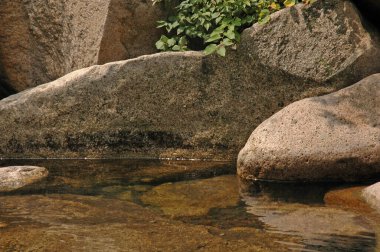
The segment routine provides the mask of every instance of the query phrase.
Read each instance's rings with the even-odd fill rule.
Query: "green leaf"
[[[296,3],[296,1],[294,0],[285,0],[284,3],[285,7],[290,7],[295,5]]]
[[[188,44],[188,42],[185,36],[183,36],[179,39],[178,43],[180,46],[184,46]]]
[[[260,24],[265,24],[269,22],[270,20],[270,15],[267,15],[267,16],[259,21]]]
[[[231,40],[227,38],[225,38],[224,40],[223,38],[222,44],[226,46],[230,46],[234,44],[235,43]]]
[[[157,21],[157,28],[161,28],[166,26],[167,24],[167,22],[165,21]]]
[[[218,12],[216,12],[212,14],[211,17],[213,19],[215,19],[220,16],[220,13]]]
[[[232,22],[233,26],[241,26],[241,20],[242,19],[238,18],[236,19]]]
[[[184,32],[185,28],[186,27],[181,26],[177,28],[177,35],[179,35]]]
[[[181,47],[177,45],[176,45],[172,47],[172,50],[175,51],[180,51],[181,49]]]
[[[179,26],[179,22],[175,21],[171,26],[172,30],[173,29]]]
[[[160,41],[157,41],[155,45],[158,50],[165,50],[165,43],[163,41],[159,40]]]
[[[204,26],[207,31],[210,29],[211,25],[210,23],[205,23]]]
[[[167,36],[163,35],[160,37],[160,41],[165,42],[163,43],[167,43],[167,42],[169,38]]]
[[[225,57],[226,53],[226,50],[224,46],[220,46],[217,50],[217,52],[216,50],[217,54],[223,57]]]
[[[215,34],[213,35],[208,39],[205,41],[207,43],[215,41],[222,39],[221,38],[220,34]]]
[[[171,47],[175,45],[176,44],[176,40],[174,38],[170,38],[172,39],[167,40],[167,43],[169,47]]]
[[[204,53],[207,55],[214,53],[218,48],[219,47],[215,44],[211,44],[209,45],[204,49]]]
[[[228,31],[223,34],[228,38],[232,40],[235,39],[235,34],[234,30],[229,29]]]

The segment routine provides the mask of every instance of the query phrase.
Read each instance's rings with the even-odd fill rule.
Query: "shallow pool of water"
[[[246,183],[236,178],[234,164],[219,162],[133,160],[0,160],[0,166],[17,165],[37,165],[46,167],[49,171],[49,177],[38,183],[15,192],[0,194],[0,251],[203,251],[376,251],[380,249],[379,243],[380,217],[369,209],[364,212],[324,203],[324,197],[327,192],[338,186],[333,184],[299,185],[268,183]]]

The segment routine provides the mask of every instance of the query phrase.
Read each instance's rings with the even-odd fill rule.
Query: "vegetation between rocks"
[[[269,22],[271,14],[283,8],[290,7],[300,2],[309,4],[317,0],[210,0],[185,0],[181,1],[175,0],[152,0],[154,4],[160,2],[165,2],[165,6],[172,9],[173,15],[169,16],[167,20],[158,21],[158,28],[164,28],[167,32],[156,43],[156,49],[163,51],[171,51],[204,50],[205,55],[216,53],[222,56],[226,56],[226,47],[230,47],[234,48],[240,40],[240,35],[243,30],[256,22],[263,24]]]

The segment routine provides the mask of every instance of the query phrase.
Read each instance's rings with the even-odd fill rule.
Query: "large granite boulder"
[[[358,83],[334,93],[325,96],[306,99],[291,104],[264,122],[255,129],[244,148],[240,152],[238,159],[238,173],[241,177],[249,179],[305,181],[354,180],[364,179],[380,175],[380,73],[366,78]]]
[[[378,211],[380,212],[380,182],[365,188],[362,193],[362,195],[367,202],[374,208]]]
[[[47,169],[42,167],[30,166],[12,166],[8,167],[0,167],[0,192],[6,192],[16,190],[33,183],[37,182],[46,177],[47,177],[48,173]]]
[[[340,87],[352,84],[355,80],[380,69],[377,33],[365,30],[355,7],[348,1],[330,0],[309,5],[298,5],[274,14],[270,23],[264,26],[257,24],[243,33],[241,42],[236,51],[229,51],[226,58],[215,56],[205,57],[201,52],[161,53],[79,70],[50,83],[7,98],[0,102],[0,157],[96,157],[139,156],[231,159],[235,157],[245,142],[253,128],[287,104],[306,97],[329,93]]]
[[[86,0],[82,1],[72,0],[35,1],[19,0],[5,0],[0,2],[0,60],[8,86],[18,91],[54,80],[74,70],[97,64],[126,59],[155,52],[154,42],[159,38],[160,32],[156,27],[156,21],[164,17],[164,11],[158,6],[152,6],[151,1],[135,0],[95,0]]]
[[[370,27],[365,26],[357,9],[350,1],[320,0],[310,6],[298,5],[272,14],[270,23],[266,25],[254,25],[251,29],[247,29],[244,33],[246,52],[250,57],[259,59],[260,63],[268,67],[273,67],[299,77],[323,83],[338,83],[343,85],[352,84],[371,74],[379,72],[380,45],[379,34]]]

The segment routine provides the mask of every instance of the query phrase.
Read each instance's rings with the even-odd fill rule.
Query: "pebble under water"
[[[364,210],[334,203],[333,197],[326,201],[325,194],[343,186],[334,184],[306,184],[250,183],[239,181],[235,174],[234,164],[221,162],[141,160],[0,160],[0,167],[14,165],[34,165],[46,167],[49,171],[49,176],[43,181],[11,193],[0,193],[0,251],[199,251],[380,251],[380,216],[369,208]]]

